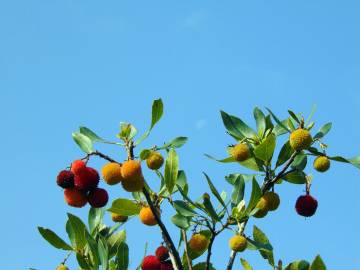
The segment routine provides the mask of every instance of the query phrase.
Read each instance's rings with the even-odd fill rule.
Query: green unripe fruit
[[[236,145],[231,149],[231,156],[237,161],[241,162],[247,160],[250,156],[250,151],[248,145],[244,143],[240,143]]]
[[[161,154],[158,152],[153,151],[148,157],[146,160],[146,163],[149,169],[154,170],[158,170],[163,164],[164,160]]]
[[[69,268],[63,264],[61,264],[55,269],[58,270],[69,270]]]
[[[294,150],[299,151],[309,148],[312,142],[312,138],[310,133],[308,130],[299,128],[301,129],[294,130],[290,135],[290,140],[289,138],[290,145]]]
[[[237,252],[241,252],[245,250],[247,246],[247,240],[244,236],[238,235],[236,235],[231,238],[230,238],[229,242],[229,246],[232,250]]]
[[[313,165],[315,170],[320,171],[318,172],[323,172],[327,171],[330,167],[330,160],[325,156],[318,156],[314,161]]]
[[[265,199],[266,203],[266,207],[268,211],[274,211],[279,207],[280,203],[280,198],[278,194],[274,192],[268,192],[264,194],[263,197]]]

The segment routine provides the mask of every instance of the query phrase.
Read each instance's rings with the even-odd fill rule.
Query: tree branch
[[[205,270],[209,270],[210,268],[210,261],[212,253],[212,248],[215,238],[217,235],[215,229],[215,225],[211,226],[209,222],[206,219],[206,222],[211,233],[211,237],[209,242],[207,256]]]

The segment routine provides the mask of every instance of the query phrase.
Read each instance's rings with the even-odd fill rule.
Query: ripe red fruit
[[[90,205],[95,208],[99,208],[105,206],[107,203],[109,198],[106,190],[101,188],[97,188],[91,191],[90,191],[87,197],[87,199]]]
[[[167,260],[169,261],[161,262],[161,266],[160,270],[173,270],[173,265],[172,267],[171,261]]]
[[[306,194],[308,195],[303,195],[298,198],[296,202],[295,208],[298,214],[302,216],[309,217],[315,214],[316,210],[318,206],[318,203],[316,199],[310,195]]]
[[[144,257],[141,268],[143,270],[161,270],[161,265],[160,261],[157,257],[152,255],[147,255],[149,256]]]
[[[63,188],[70,188],[74,186],[74,176],[73,172],[72,172],[68,170],[63,170],[58,174],[57,178],[56,183],[57,181],[57,185]]]
[[[80,160],[76,160],[72,162],[71,167],[71,171],[75,174],[77,174],[84,170],[86,167],[86,165],[84,161]]]
[[[81,191],[74,188],[68,188],[64,190],[64,198],[67,204],[71,206],[80,208],[86,205],[87,201],[86,195]]]
[[[156,250],[155,253],[156,257],[161,261],[164,261],[168,259],[169,257],[169,252],[167,248],[163,246],[159,246]]]
[[[94,169],[90,167],[86,167],[85,169],[76,174],[75,172],[74,183],[74,185],[77,189],[85,191],[88,191],[93,189],[96,188],[100,180],[98,172]]]

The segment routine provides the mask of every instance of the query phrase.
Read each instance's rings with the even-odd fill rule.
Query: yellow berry
[[[140,177],[142,175],[141,166],[139,161],[132,160],[128,160],[123,163],[121,167],[121,174],[124,180],[132,179]]]
[[[265,199],[266,203],[266,209],[269,211],[274,211],[279,207],[280,203],[280,198],[278,194],[274,192],[268,192],[264,194],[263,197]]]
[[[154,170],[158,170],[163,164],[164,160],[161,154],[158,152],[153,151],[148,157],[146,160],[146,163],[149,169]]]
[[[113,222],[123,222],[127,221],[128,217],[126,216],[121,215],[113,213],[111,213],[111,217]]]
[[[256,218],[262,218],[266,216],[268,212],[268,210],[264,209],[259,209],[253,216]]]
[[[69,268],[63,264],[61,264],[55,269],[58,270],[69,270]]]
[[[150,207],[146,206],[147,207],[142,207],[139,214],[140,221],[144,224],[149,226],[153,226],[157,224],[157,222],[153,213]]]
[[[124,189],[125,190],[129,192],[133,192],[140,191],[143,189],[144,185],[144,179],[142,176],[138,176],[140,177],[124,180],[121,183],[121,184]]]
[[[201,252],[208,248],[209,242],[209,240],[203,235],[199,233],[194,233],[188,243],[190,248],[194,251],[197,252]]]
[[[330,160],[325,156],[318,156],[314,161],[313,165],[315,169],[316,170],[320,172],[324,172],[328,170],[330,167]]]
[[[244,236],[238,235],[236,235],[229,239],[229,245],[232,250],[237,252],[241,252],[245,250],[247,246],[247,240]]]
[[[110,185],[114,185],[122,181],[123,179],[122,175],[121,174],[121,165],[117,163],[112,162],[112,163],[105,164],[102,168],[102,175],[105,182]]]
[[[235,160],[240,162],[244,161],[250,157],[250,151],[248,145],[244,143],[240,143],[236,145],[231,149],[231,155]]]
[[[294,150],[299,151],[309,148],[312,142],[312,138],[310,133],[308,130],[299,128],[301,129],[294,130],[290,135],[290,140],[289,138],[290,145]]]

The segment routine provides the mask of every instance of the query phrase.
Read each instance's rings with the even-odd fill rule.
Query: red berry
[[[68,170],[62,170],[58,175],[56,180],[57,184],[58,185],[63,188],[70,188],[74,186],[74,176],[73,172],[72,172]]]
[[[87,201],[86,195],[81,191],[74,188],[68,188],[64,190],[64,198],[68,205],[80,208],[86,205]]]
[[[100,178],[98,173],[95,169],[88,167],[85,168],[85,169],[76,174],[75,172],[74,183],[75,187],[80,190],[87,191],[91,190],[97,187]]]
[[[84,161],[80,160],[75,160],[71,165],[71,171],[75,174],[77,174],[83,171],[86,167],[86,165]]]
[[[144,257],[141,268],[143,270],[161,270],[161,265],[160,261],[157,257],[152,255],[147,255],[149,256]]]
[[[90,205],[95,208],[99,208],[104,206],[107,204],[108,200],[108,194],[106,190],[101,188],[97,188],[91,191],[90,191],[87,197],[87,199]]]
[[[161,266],[160,270],[173,270],[173,267],[171,261],[168,260],[168,261],[161,262]]]
[[[167,248],[163,246],[159,246],[156,250],[155,253],[156,257],[161,261],[164,261],[168,259],[169,257],[168,249]]]
[[[310,195],[303,195],[299,197],[296,202],[295,208],[298,214],[302,216],[309,217],[315,214],[316,210],[318,206],[318,203],[316,199]]]

